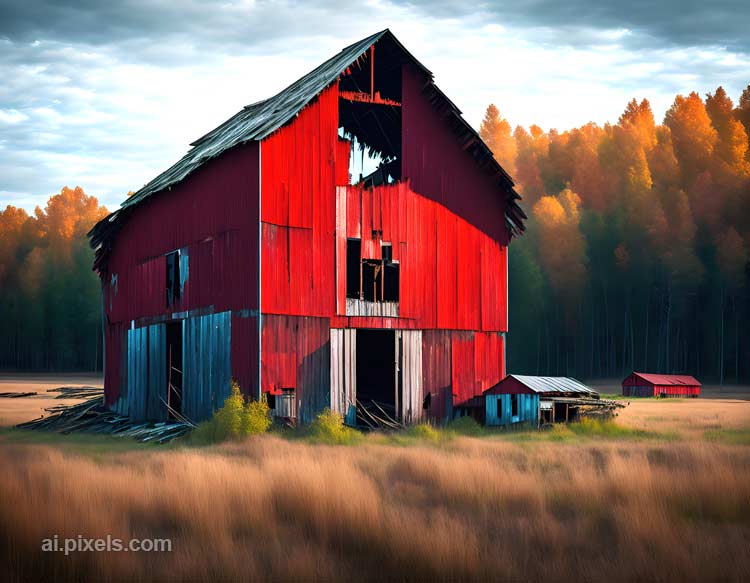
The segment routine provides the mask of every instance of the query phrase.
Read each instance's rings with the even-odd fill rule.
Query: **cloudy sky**
[[[388,26],[414,55],[435,73],[437,82],[476,128],[488,102],[495,102],[511,123],[565,129],[590,121],[615,121],[631,97],[648,98],[660,120],[677,93],[713,91],[720,83],[735,100],[750,80],[750,2],[744,0],[695,1],[691,0],[555,0],[450,2],[446,0],[293,2],[173,0],[80,0],[0,0],[0,181],[0,209],[10,204],[31,210],[63,187],[79,185],[113,209],[129,190],[135,190],[181,157],[190,143],[247,104],[272,95],[350,43]]]

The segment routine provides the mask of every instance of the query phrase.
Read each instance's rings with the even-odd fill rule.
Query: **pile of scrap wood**
[[[0,398],[20,398],[33,396],[37,394],[36,392],[0,392]]]
[[[358,400],[356,404],[357,416],[357,424],[362,428],[368,430],[396,430],[404,428],[404,425],[395,419],[395,407],[380,403],[373,400],[366,404]],[[386,409],[390,409],[392,414],[386,413]]]
[[[580,418],[584,418],[605,419],[617,416],[617,410],[626,407],[628,403],[614,400],[585,398],[557,398],[553,399],[556,403],[566,403],[578,407],[578,414]]]
[[[103,388],[99,387],[85,386],[66,386],[53,389],[50,389],[46,392],[56,393],[60,393],[54,398],[58,399],[71,398],[69,399],[98,397],[103,395]]]
[[[153,422],[135,421],[104,408],[102,397],[96,397],[74,405],[59,405],[45,409],[49,414],[38,419],[17,425],[17,428],[23,429],[53,431],[64,434],[76,432],[103,434],[132,438],[142,442],[164,443],[181,436],[192,430],[194,425],[186,421]]]

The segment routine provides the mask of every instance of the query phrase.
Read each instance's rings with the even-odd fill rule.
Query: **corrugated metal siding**
[[[227,312],[187,318],[183,324],[183,390],[182,404],[183,414],[192,421],[200,421],[210,417],[213,412],[219,408],[230,393],[231,367],[231,312]]]
[[[485,395],[485,417],[487,426],[496,426],[509,425],[517,423],[529,423],[537,425],[539,416],[539,395],[535,394],[520,394],[514,395],[518,400],[518,415],[512,416],[511,394]]]
[[[519,375],[514,374],[505,378],[495,386],[491,386],[490,393],[503,393],[534,392],[542,394],[581,394],[587,396],[598,394],[595,390],[570,377],[550,377]]]
[[[701,384],[697,379],[692,376],[686,375],[677,375],[659,374],[634,372],[623,381],[623,385],[644,385],[642,384],[665,386],[672,385],[693,386],[700,386]]]
[[[262,321],[262,350],[261,354],[262,372],[262,391],[279,395],[284,388],[294,388],[297,401],[297,414],[300,422],[310,422],[315,415],[331,404],[331,361],[329,327],[329,320],[322,318],[273,315],[264,315]]]

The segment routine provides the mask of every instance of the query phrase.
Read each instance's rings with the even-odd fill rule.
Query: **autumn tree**
[[[0,318],[5,332],[2,336],[5,345],[0,352],[0,367],[43,369],[48,370],[71,369],[95,369],[99,364],[101,349],[101,303],[99,282],[91,269],[93,255],[85,235],[93,224],[108,213],[94,197],[87,196],[81,188],[66,188],[50,198],[44,209],[38,207],[32,217],[22,210],[8,207],[0,215]]]
[[[508,121],[501,116],[499,110],[494,104],[490,104],[487,108],[485,115],[480,125],[480,136],[488,146],[496,159],[507,172],[512,175],[515,167],[516,151],[516,143],[511,132],[511,127]]]
[[[664,124],[670,128],[674,148],[682,173],[685,186],[689,186],[700,173],[708,169],[718,138],[717,132],[712,123],[704,104],[697,92],[692,92],[686,97],[679,94],[665,116]]]

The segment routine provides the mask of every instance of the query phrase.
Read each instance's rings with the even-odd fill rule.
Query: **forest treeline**
[[[38,207],[32,215],[10,205],[0,212],[0,370],[96,370],[101,368],[101,293],[98,278],[92,271],[93,253],[88,244],[86,234],[96,221],[106,216],[107,211],[93,196],[87,196],[81,188],[66,188],[50,198],[44,210]]]
[[[659,126],[647,100],[630,102],[616,124],[590,124],[564,132],[510,126],[494,105],[489,106],[479,131],[501,163],[513,175],[529,218],[526,234],[510,245],[510,331],[508,337],[508,371],[519,373],[566,375],[587,378],[624,375],[631,370],[691,373],[706,381],[741,382],[750,380],[750,210],[750,85],[735,106],[722,87],[702,98],[696,93],[677,97]],[[11,206],[0,212],[0,369],[35,370],[94,370],[101,367],[101,310],[99,282],[91,269],[92,255],[85,234],[108,211],[80,188],[65,188],[32,214]]]
[[[750,380],[750,151],[750,86],[746,88],[735,106],[722,87],[702,98],[696,93],[677,97],[659,125],[647,100],[629,102],[616,124],[597,125],[592,123],[564,132],[544,131],[537,126],[512,128],[493,104],[488,107],[479,132],[502,165],[513,175],[528,217],[527,234],[510,244],[510,331],[508,337],[508,371],[519,373],[565,375],[587,378],[621,376],[633,370],[691,374],[709,381],[741,382]]]

